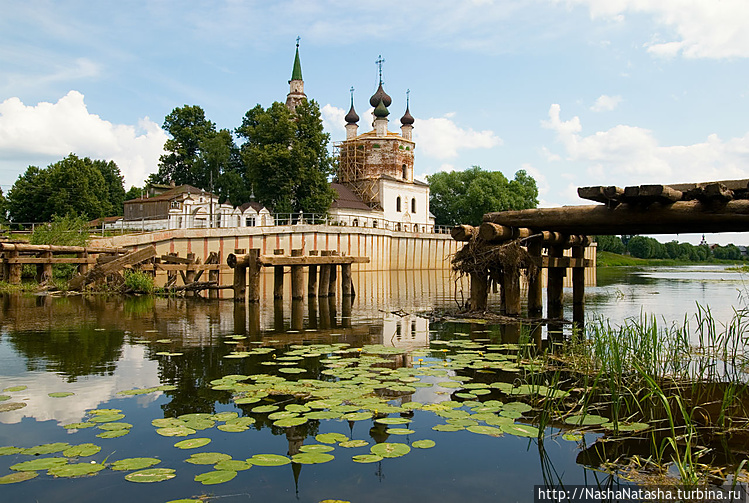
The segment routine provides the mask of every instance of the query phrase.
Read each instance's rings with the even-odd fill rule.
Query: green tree
[[[241,148],[241,157],[246,170],[246,178],[251,185],[258,201],[278,213],[310,212],[319,214],[326,213],[335,195],[327,182],[333,171],[333,164],[328,149],[329,135],[324,132],[318,104],[313,100],[303,100],[293,115],[283,103],[275,102],[266,110],[260,104],[247,112],[236,133],[246,141]]]
[[[635,235],[628,240],[627,249],[632,256],[645,259],[650,258],[653,250],[651,239],[644,236]]]
[[[67,214],[84,215],[93,218],[122,214],[122,203],[125,194],[119,169],[115,163],[78,157],[73,153],[65,158],[42,169],[32,165],[17,180],[8,194],[8,208],[11,220],[15,222],[49,222],[54,214],[62,216]]]
[[[134,186],[130,186],[132,187],[125,193],[125,201],[140,198],[144,193],[144,189],[139,187]]]
[[[4,223],[7,222],[7,201],[5,197],[1,188],[0,189],[0,223]]]
[[[618,236],[600,235],[595,238],[598,245],[597,247],[597,251],[604,251],[613,253],[622,254],[626,251],[626,247]]]
[[[733,244],[729,244],[725,246],[716,246],[714,250],[713,249],[713,254],[716,259],[735,260],[741,260],[742,256],[740,251],[738,247]]]
[[[516,172],[514,180],[510,181],[499,171],[485,171],[477,165],[464,171],[440,172],[428,177],[430,188],[430,210],[435,216],[437,225],[473,224],[479,226],[485,213],[497,211],[527,209],[536,207],[538,203],[538,192],[535,180],[523,170]]]

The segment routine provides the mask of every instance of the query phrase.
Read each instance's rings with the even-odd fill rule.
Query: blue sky
[[[529,171],[538,181],[542,206],[586,203],[576,197],[576,187],[588,185],[628,185],[749,178],[749,29],[749,3],[744,0],[501,0],[388,2],[316,0],[280,1],[33,1],[5,1],[0,22],[0,187],[5,193],[29,165],[45,166],[71,153],[116,160],[130,187],[155,171],[166,135],[159,126],[174,107],[199,104],[218,127],[235,129],[248,109],[285,99],[298,35],[306,93],[320,104],[332,141],[344,139],[343,119],[353,85],[361,130],[367,129],[366,106],[377,85],[377,56],[382,54],[385,89],[392,97],[390,130],[397,130],[409,88],[417,143],[415,172],[419,176],[477,165],[512,177],[519,168]]]

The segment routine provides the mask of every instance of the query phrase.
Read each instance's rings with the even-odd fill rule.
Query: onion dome
[[[400,121],[402,125],[413,125],[415,118],[410,114],[409,108],[407,105],[407,108],[404,114],[401,118]]]
[[[380,100],[376,107],[374,111],[374,114],[376,118],[386,118],[389,114],[387,107],[382,99],[380,99]]]
[[[384,103],[384,107],[388,107],[391,105],[392,101],[391,97],[385,92],[382,86],[382,82],[380,82],[379,86],[375,94],[371,97],[369,102],[372,107],[377,107],[380,102]]]
[[[352,86],[351,91],[351,106],[349,111],[344,118],[348,124],[356,124],[360,119],[356,112],[355,112],[353,100],[353,93],[354,89]]]

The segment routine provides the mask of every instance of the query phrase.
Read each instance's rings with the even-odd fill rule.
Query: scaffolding
[[[337,181],[347,185],[366,204],[375,209],[382,209],[377,199],[377,176],[373,176],[367,162],[367,151],[368,141],[348,140],[334,143],[335,154],[338,159]]]

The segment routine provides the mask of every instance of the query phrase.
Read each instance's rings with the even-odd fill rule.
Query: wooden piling
[[[234,298],[234,302],[244,302],[246,297],[247,266],[245,260],[239,260],[245,253],[245,249],[235,249],[234,254],[229,256],[227,259],[229,266],[234,268],[233,282]]]
[[[521,306],[520,281],[520,272],[518,267],[505,267],[503,271],[503,285],[505,304],[505,311],[508,316],[516,316],[520,314]]]
[[[46,251],[39,254],[41,258],[48,259],[50,263],[45,263],[37,265],[36,282],[41,283],[51,279],[53,273],[51,260],[54,254],[50,251]]]
[[[20,263],[13,263],[9,263],[7,279],[10,284],[21,284],[22,269],[23,265]],[[6,251],[5,252],[7,259],[17,259],[19,255],[19,251],[15,250]]]
[[[78,273],[80,274],[84,274],[88,273],[90,267],[88,263],[83,263],[78,265]],[[84,259],[88,258],[89,254],[87,251],[83,251],[76,254],[78,258]],[[50,269],[50,278],[51,276],[51,267]],[[51,257],[51,252],[50,255]]]
[[[274,288],[273,295],[274,299],[283,299],[284,279],[284,266],[274,266]],[[274,249],[274,255],[283,255],[284,251],[283,249]]]
[[[325,264],[320,266],[319,284],[318,293],[318,297],[327,297],[329,288],[330,280],[330,265]],[[321,257],[330,256],[332,252],[328,250],[321,251]]]
[[[563,312],[564,278],[566,273],[566,269],[561,267],[549,267],[548,272],[547,299],[548,318],[560,318]],[[562,245],[553,245],[548,248],[548,253],[549,257],[562,257],[564,249]]]
[[[585,271],[584,267],[574,267],[572,271],[573,305],[573,322],[581,328],[584,323],[584,306],[585,284]],[[585,247],[578,245],[572,247],[572,258],[584,259],[585,253]]]
[[[338,266],[335,264],[330,264],[330,271],[329,281],[328,296],[331,297],[335,297],[337,292],[337,270]],[[336,251],[332,251],[331,254],[333,256],[338,256],[340,252]]]
[[[220,273],[218,269],[214,270],[208,270],[208,276],[209,282],[214,282],[217,286],[219,282]],[[218,289],[210,289],[208,293],[209,298],[214,299],[218,298]],[[217,253],[214,253],[214,260],[211,262],[215,264],[220,264],[221,260]]]
[[[543,310],[543,276],[542,271],[539,266],[536,274],[528,277],[528,310],[529,316],[536,316],[541,314]],[[534,241],[528,244],[527,249],[532,258],[540,267],[541,264],[542,246],[540,242]]]
[[[187,258],[190,262],[187,266],[185,273],[184,282],[186,286],[193,283],[195,281],[196,273],[194,266],[195,262],[195,253],[188,253]],[[198,295],[193,291],[186,291],[184,295],[192,297]]]
[[[298,300],[303,299],[304,295],[304,274],[303,266],[299,265],[297,266],[291,266],[291,280],[292,300]],[[292,257],[301,257],[303,253],[303,249],[294,249],[290,251]]]
[[[308,297],[312,298],[317,296],[318,282],[318,265],[310,265],[308,269]],[[310,250],[309,253],[310,256],[317,256],[320,252],[317,250]]]
[[[469,308],[473,311],[482,311],[486,310],[487,304],[488,288],[487,273],[483,270],[481,273],[471,272],[470,275],[470,291]]]
[[[260,277],[261,267],[258,261],[260,254],[260,249],[250,249],[247,254],[248,260],[247,268],[248,274],[248,299],[250,303],[258,303],[260,300]]]
[[[350,297],[354,295],[352,285],[353,287],[352,278],[352,264],[341,264],[341,276],[342,296],[346,297]]]

